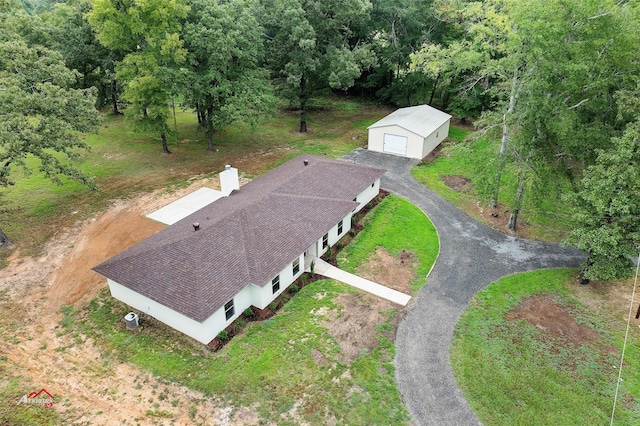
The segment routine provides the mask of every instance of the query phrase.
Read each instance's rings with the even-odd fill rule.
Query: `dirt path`
[[[118,200],[106,211],[72,229],[62,231],[48,242],[40,258],[22,257],[17,251],[9,260],[9,265],[0,271],[0,304],[3,308],[0,320],[12,332],[7,346],[0,348],[0,355],[4,355],[15,367],[14,374],[28,377],[37,389],[24,389],[24,393],[44,388],[55,396],[54,408],[64,414],[65,418],[77,424],[92,424],[109,425],[163,423],[181,424],[206,423],[231,425],[256,423],[257,418],[251,410],[222,406],[215,400],[186,388],[163,382],[130,365],[121,363],[101,353],[91,340],[62,334],[59,323],[62,318],[61,307],[72,304],[79,308],[87,304],[107,282],[91,270],[93,266],[162,229],[164,225],[145,219],[145,215],[203,186],[218,188],[217,179],[196,180],[189,186],[169,194],[163,191],[140,195],[130,200]]]

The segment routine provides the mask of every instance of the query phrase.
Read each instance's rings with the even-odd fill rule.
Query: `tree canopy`
[[[607,182],[604,170],[614,180],[626,174],[612,160],[632,155],[624,149],[637,132],[640,33],[637,3],[616,1],[418,0],[21,0],[0,0],[0,7],[9,12],[0,16],[0,73],[2,109],[0,183],[8,185],[11,166],[23,164],[27,155],[39,157],[43,174],[56,181],[63,175],[91,184],[91,180],[68,162],[86,147],[76,132],[94,129],[98,115],[88,103],[95,102],[96,87],[103,105],[109,94],[116,113],[120,88],[126,113],[138,123],[152,128],[161,138],[163,152],[169,153],[167,141],[170,106],[178,98],[183,108],[195,111],[206,136],[206,150],[214,151],[215,133],[237,120],[254,124],[277,104],[274,92],[299,112],[301,133],[307,130],[307,111],[314,97],[333,91],[367,94],[382,102],[399,106],[430,103],[463,119],[474,119],[479,133],[502,141],[494,162],[486,164],[486,195],[493,207],[506,202],[511,213],[509,228],[515,229],[525,196],[542,196],[550,182],[547,171],[553,169],[568,179],[576,208],[574,232],[570,241],[590,253],[589,275],[613,276],[602,264],[601,259],[625,260],[630,249],[621,234],[632,234],[632,225],[622,227],[619,213],[602,210],[617,199],[603,190],[621,187],[619,182],[595,189]],[[514,199],[505,201],[501,191],[504,172],[514,174],[518,185]],[[602,183],[590,180],[592,175],[602,175]],[[633,214],[622,221],[632,222]],[[614,227],[620,235],[613,239]]]
[[[190,4],[191,8],[184,29],[185,48],[187,52],[186,65],[181,71],[185,84],[183,92],[185,105],[195,110],[198,115],[199,122],[204,126],[208,144],[207,150],[214,151],[213,138],[214,131],[219,130],[235,121],[242,121],[253,124],[261,117],[272,110],[275,103],[267,77],[267,72],[258,65],[263,58],[262,39],[262,29],[255,16],[255,11],[247,7],[244,1],[236,0],[220,3],[203,0],[193,0]]]
[[[588,254],[588,258],[583,268],[585,278],[615,279],[627,276],[631,273],[630,259],[637,257],[640,247],[640,170],[640,120],[628,125],[623,135],[612,139],[612,146],[605,150],[599,148],[596,163],[586,169],[578,192],[570,195],[577,207],[573,217],[575,225],[568,240]]]
[[[95,89],[73,89],[80,75],[67,68],[60,54],[43,46],[29,46],[14,28],[11,15],[3,15],[1,21],[4,31],[0,32],[0,121],[0,184],[5,186],[11,183],[10,177],[12,166],[26,166],[26,157],[32,154],[40,161],[39,170],[48,178],[58,183],[63,175],[93,187],[93,181],[89,176],[75,168],[70,161],[78,157],[78,149],[89,148],[78,133],[96,130],[100,120],[95,105]]]
[[[94,188],[95,183],[91,176],[78,169],[73,163],[88,146],[78,133],[96,130],[101,119],[95,107],[95,89],[74,89],[80,75],[66,67],[61,54],[44,46],[27,44],[19,30],[23,27],[18,23],[29,22],[29,18],[13,3],[4,1],[5,12],[0,17],[0,187],[12,184],[11,174],[15,166],[21,167],[27,172],[31,171],[29,156],[38,160],[38,171],[55,183],[62,183],[64,176]],[[0,245],[6,243],[7,237],[0,228]]]

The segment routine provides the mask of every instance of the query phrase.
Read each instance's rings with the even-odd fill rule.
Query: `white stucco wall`
[[[192,319],[123,286],[112,280],[107,279],[110,290],[112,296],[135,309],[150,316],[206,345],[217,336],[220,331],[227,327],[247,306],[241,310],[241,304],[248,299],[247,293],[251,293],[248,288],[240,292],[234,300],[235,314],[228,322],[225,318],[224,306],[216,312],[210,317],[201,323]]]
[[[263,309],[277,297],[297,279],[304,271],[304,259],[302,254],[298,257],[300,266],[298,274],[293,275],[293,260],[289,265],[279,272],[280,280],[280,290],[273,295],[272,288],[272,280],[275,276],[261,286],[255,285],[251,285],[252,298],[254,306],[260,309]]]
[[[450,120],[445,121],[438,129],[426,138],[425,138],[423,146],[423,150],[421,155],[421,159],[425,157],[445,139],[448,137],[450,122]]]
[[[354,214],[361,210],[364,206],[377,196],[380,190],[380,179],[377,179],[373,184],[373,186],[370,186],[359,194],[356,198],[356,200],[359,204],[357,208],[353,212]]]

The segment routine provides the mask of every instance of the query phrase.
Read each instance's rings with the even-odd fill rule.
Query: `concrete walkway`
[[[413,299],[398,330],[396,341],[396,378],[400,392],[415,425],[478,425],[479,421],[462,395],[453,375],[449,355],[455,325],[476,293],[501,277],[516,273],[544,268],[577,267],[584,257],[579,252],[561,245],[525,240],[507,236],[477,222],[432,191],[415,181],[409,172],[418,161],[399,157],[358,149],[345,156],[346,160],[389,170],[382,180],[382,187],[410,201],[424,212],[437,228],[440,240],[440,253],[425,285]]]
[[[337,268],[321,259],[314,256],[311,260],[315,262],[314,273],[339,281],[374,295],[391,301],[402,306],[406,306],[412,296],[410,296],[395,290],[357,276]],[[310,267],[305,269],[309,271]]]

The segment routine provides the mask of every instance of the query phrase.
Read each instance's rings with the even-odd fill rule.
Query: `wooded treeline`
[[[75,170],[63,157],[73,158],[84,144],[76,132],[95,129],[99,119],[96,108],[108,107],[114,114],[125,113],[157,133],[166,154],[171,106],[194,110],[207,138],[207,149],[213,151],[216,131],[236,121],[256,122],[275,108],[277,99],[284,99],[300,112],[300,132],[307,131],[306,110],[312,97],[331,91],[343,91],[399,106],[428,103],[477,124],[478,134],[502,140],[495,164],[486,165],[491,184],[491,205],[499,201],[502,176],[506,169],[517,176],[519,186],[511,203],[509,227],[515,230],[523,199],[529,191],[549,185],[549,168],[569,179],[571,187],[566,196],[576,207],[570,241],[590,255],[584,269],[585,277],[616,278],[629,272],[629,261],[640,245],[639,146],[639,7],[636,1],[590,0],[489,0],[485,1],[429,0],[0,0],[2,12],[0,32],[0,184],[9,185],[10,166],[22,164],[27,153],[41,158],[44,173],[53,179],[62,173],[91,185],[91,179]]]

